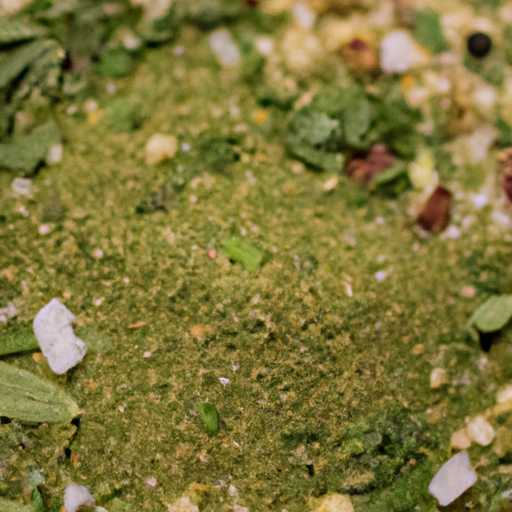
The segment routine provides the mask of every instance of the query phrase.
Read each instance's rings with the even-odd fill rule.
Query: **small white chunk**
[[[241,60],[240,50],[233,40],[231,35],[228,29],[223,28],[213,31],[210,37],[210,47],[216,56],[221,65],[228,67],[235,66],[239,64]]]
[[[53,144],[51,148],[50,149],[46,158],[46,163],[49,164],[54,164],[58,163],[62,161],[63,153],[63,145],[59,143],[54,145]]]
[[[31,179],[17,177],[13,181],[11,185],[13,192],[17,195],[21,195],[26,196],[30,195],[32,183]]]
[[[387,277],[387,273],[384,271],[379,271],[375,273],[375,277],[378,282],[381,282]]]
[[[74,483],[67,486],[65,491],[64,500],[64,505],[67,512],[76,512],[79,507],[86,504],[91,506],[95,504],[95,500],[91,495],[86,487]]]
[[[490,444],[493,440],[495,436],[495,433],[493,428],[486,420],[482,415],[479,415],[472,419],[471,419],[466,428],[469,438],[482,446],[486,446]]]
[[[299,26],[305,29],[309,30],[313,28],[315,22],[316,16],[314,12],[310,9],[306,1],[300,0],[292,6],[292,14],[295,20]]]
[[[75,315],[56,299],[52,299],[49,303],[40,310],[34,319],[33,326],[34,332],[43,353],[46,358],[51,369],[57,374],[62,374],[79,363],[83,358],[86,352],[86,347],[82,340],[76,337],[70,324],[74,320]]]
[[[512,386],[509,385],[502,389],[497,393],[497,403],[502,403],[512,399]]]
[[[441,506],[446,506],[450,504],[469,488],[477,482],[477,474],[471,466],[468,453],[464,450],[449,459],[439,470],[433,478],[429,485],[429,491],[438,501]]]
[[[178,150],[178,142],[175,136],[162,134],[155,134],[147,141],[145,148],[145,156],[146,164],[150,165],[154,165],[163,161],[173,158]]]
[[[400,30],[389,32],[382,40],[380,46],[381,51],[380,60],[380,64],[383,71],[388,74],[397,73],[404,73],[408,70],[412,63],[414,55],[414,43],[411,37],[406,31]]]

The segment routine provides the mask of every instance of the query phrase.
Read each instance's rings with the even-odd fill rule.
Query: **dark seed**
[[[467,40],[467,48],[469,53],[473,56],[477,58],[481,58],[485,57],[490,53],[492,46],[492,41],[490,37],[486,34],[479,32],[470,35]]]

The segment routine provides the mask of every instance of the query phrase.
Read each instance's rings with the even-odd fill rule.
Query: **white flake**
[[[462,451],[452,457],[441,467],[432,480],[429,485],[429,491],[439,502],[440,506],[446,506],[450,504],[469,488],[476,483],[478,476],[471,466],[468,453],[466,451]]]
[[[219,377],[219,379],[220,383],[224,386],[230,383],[230,379],[223,377]]]
[[[493,428],[482,415],[479,415],[472,419],[471,419],[467,425],[466,430],[469,438],[482,446],[486,446],[490,444],[493,440],[495,436],[495,433]]]
[[[30,194],[32,183],[31,179],[17,177],[12,181],[11,187],[14,193],[18,195],[28,196]]]
[[[414,54],[414,44],[410,36],[406,31],[400,30],[396,30],[387,34],[382,40],[380,46],[381,51],[380,60],[380,64],[383,71],[388,74],[397,73],[405,73],[411,66]]]
[[[83,505],[94,505],[95,501],[89,492],[87,487],[72,483],[66,487],[64,498],[64,505],[67,512],[75,512]]]
[[[86,347],[82,340],[76,337],[70,324],[76,316],[55,298],[40,310],[34,319],[33,326],[34,332],[43,353],[46,358],[51,369],[57,374],[62,374],[79,363],[83,358],[86,352]]]
[[[378,282],[381,282],[387,277],[387,273],[384,271],[379,271],[375,273],[375,277]]]
[[[228,67],[239,65],[241,59],[240,50],[233,40],[230,33],[227,29],[223,28],[213,31],[210,37],[210,47],[215,54],[221,65]]]

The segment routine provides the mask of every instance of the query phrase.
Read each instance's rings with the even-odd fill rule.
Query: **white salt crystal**
[[[60,144],[56,144],[52,145],[46,158],[46,163],[49,164],[53,164],[58,163],[62,161],[63,153],[63,145],[59,143]]]
[[[230,380],[227,378],[223,377],[219,377],[219,379],[220,383],[224,386],[228,384],[229,382],[230,384]]]
[[[495,433],[493,428],[482,415],[479,415],[474,418],[470,420],[466,427],[466,430],[469,438],[482,446],[486,446],[490,444],[493,440],[495,436]]]
[[[43,353],[46,358],[51,369],[57,374],[62,374],[79,363],[83,358],[86,352],[86,347],[82,340],[76,337],[70,324],[76,316],[55,298],[40,310],[34,319],[33,326],[34,332]]]
[[[497,403],[502,403],[511,399],[512,399],[512,385],[511,387],[510,385],[500,390],[497,394]]]
[[[459,238],[461,234],[460,230],[457,226],[453,225],[450,225],[441,236],[442,239],[457,239]]]
[[[94,505],[95,501],[89,492],[86,486],[82,486],[74,483],[67,486],[65,491],[64,500],[64,505],[67,512],[76,512],[78,508],[84,505]]]
[[[446,506],[450,504],[469,488],[477,482],[477,475],[471,466],[468,453],[464,450],[449,459],[439,470],[433,478],[429,485],[429,491],[438,501],[441,506]]]
[[[297,24],[303,28],[308,30],[312,28],[315,22],[316,16],[314,12],[310,9],[306,1],[300,0],[293,5],[292,10],[292,14]]]
[[[12,190],[15,194],[20,195],[26,196],[30,194],[32,183],[31,179],[17,177],[13,181],[11,185]]]
[[[210,47],[215,54],[221,65],[229,67],[238,65],[241,59],[240,50],[233,40],[230,33],[227,29],[224,28],[213,31],[210,37]]]
[[[411,37],[406,31],[400,30],[396,30],[387,34],[381,41],[380,48],[381,52],[380,57],[380,64],[383,71],[388,74],[397,73],[403,73],[407,71],[411,65],[414,55],[414,43]]]
[[[488,198],[486,194],[475,194],[472,199],[474,207],[478,210],[482,209],[488,202]]]
[[[375,273],[375,277],[378,282],[381,282],[387,277],[387,273],[384,271],[379,271]]]

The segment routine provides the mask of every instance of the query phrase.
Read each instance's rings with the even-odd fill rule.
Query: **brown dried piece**
[[[452,207],[452,196],[451,192],[439,185],[433,192],[427,201],[422,210],[416,218],[416,223],[424,229],[428,231],[443,231],[448,225],[450,218],[450,214]]]
[[[505,193],[508,199],[512,202],[512,148],[507,148],[499,153],[499,161],[501,176],[502,186]]]
[[[358,37],[353,39],[342,48],[341,53],[348,68],[357,76],[361,76],[370,74],[378,74],[380,70],[378,53],[378,49],[368,41]]]
[[[352,179],[359,182],[368,183],[374,178],[374,176],[384,171],[396,161],[396,159],[394,155],[390,153],[386,146],[382,144],[375,144],[370,150],[366,158],[357,158],[350,161],[345,168],[345,173]]]

